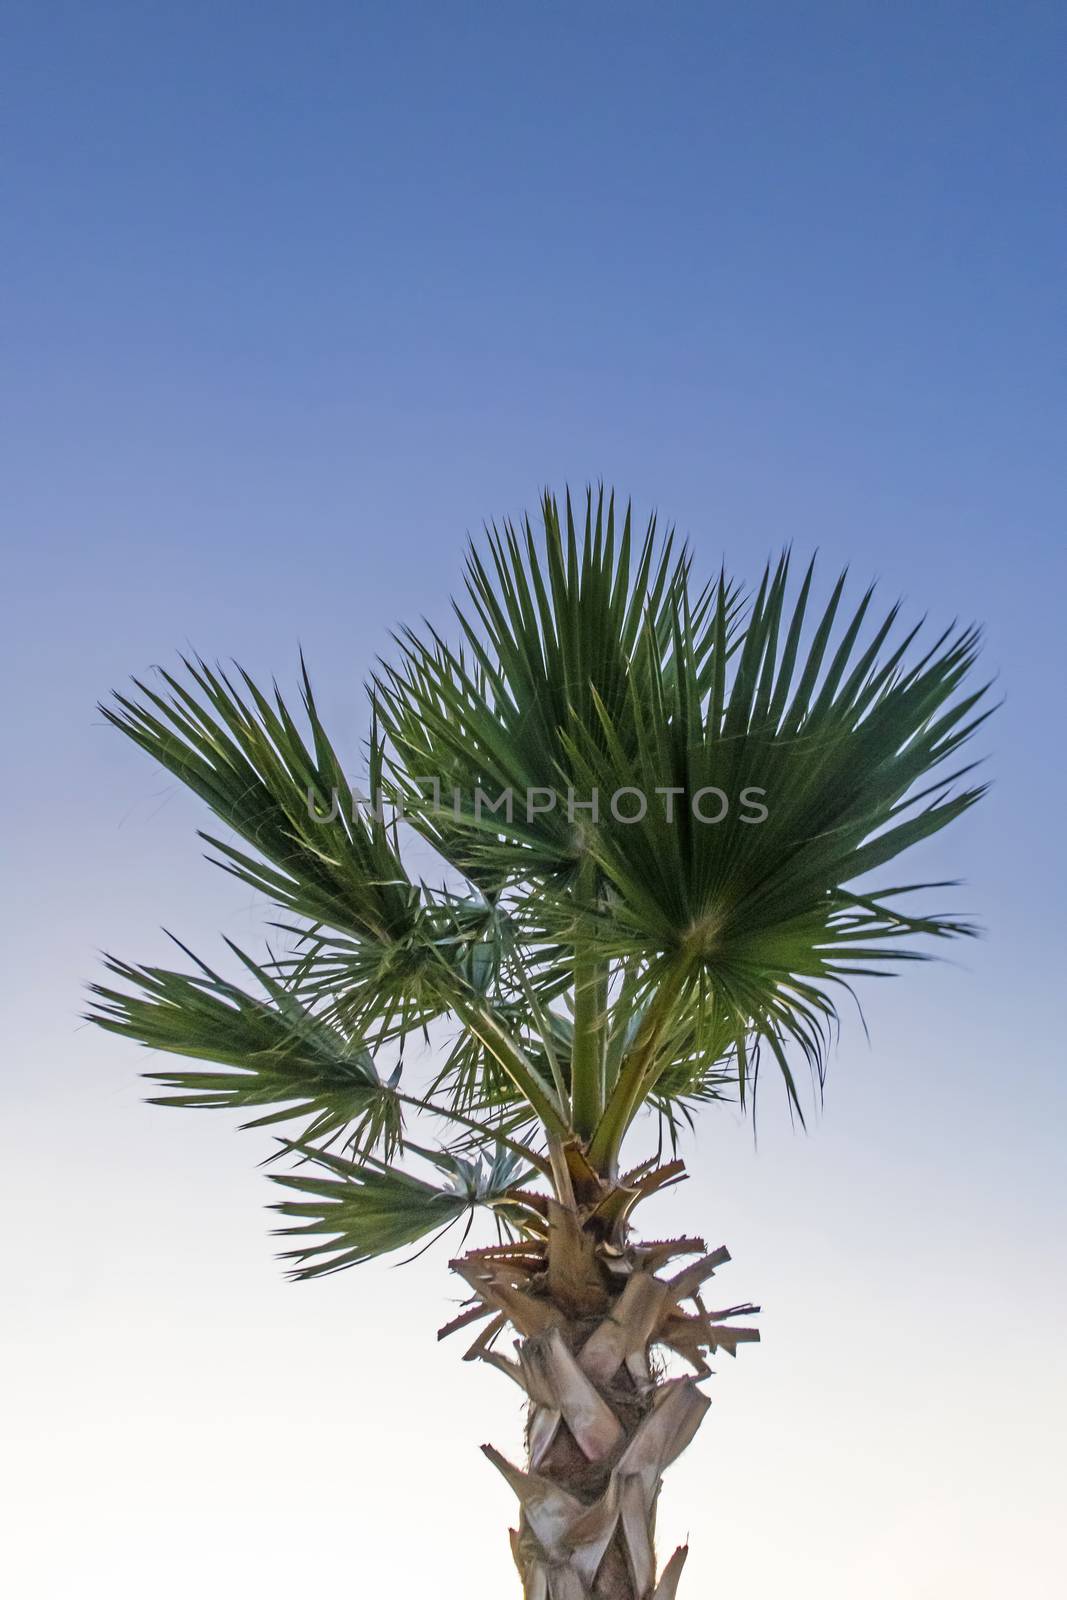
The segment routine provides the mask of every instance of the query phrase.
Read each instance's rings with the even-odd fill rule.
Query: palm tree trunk
[[[701,1287],[730,1256],[724,1248],[709,1254],[702,1240],[688,1239],[641,1246],[625,1243],[624,1211],[607,1227],[601,1190],[598,1205],[545,1203],[546,1237],[473,1252],[451,1264],[473,1292],[473,1304],[441,1333],[481,1320],[485,1324],[465,1356],[496,1365],[519,1385],[527,1398],[527,1462],[520,1469],[489,1445],[482,1449],[514,1489],[521,1509],[511,1543],[527,1600],[674,1600],[687,1551],[679,1548],[657,1578],[655,1550],[656,1509],[664,1472],[690,1443],[711,1404],[697,1385],[711,1374],[704,1353],[759,1338],[754,1328],[725,1328],[724,1320],[759,1309],[748,1304],[710,1313],[701,1302]],[[691,1376],[663,1378],[658,1370],[657,1345],[673,1350],[695,1369]],[[700,1258],[671,1277],[659,1276],[658,1267],[683,1254]],[[514,1360],[493,1348],[508,1325],[518,1334]]]
[[[655,1517],[663,1470],[685,1447],[701,1422],[708,1403],[688,1378],[674,1385],[637,1385],[623,1362],[609,1377],[606,1362],[591,1376],[568,1342],[574,1329],[558,1329],[520,1346],[519,1365],[536,1397],[528,1402],[527,1471],[517,1472],[492,1449],[485,1451],[515,1488],[521,1507],[520,1525],[513,1535],[513,1548],[528,1600],[663,1600],[674,1593],[684,1551],[658,1587],[655,1570]]]

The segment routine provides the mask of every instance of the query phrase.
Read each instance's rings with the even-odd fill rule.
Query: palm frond
[[[985,790],[963,782],[971,767],[950,765],[986,715],[982,694],[959,692],[976,656],[977,634],[969,629],[946,632],[915,665],[905,666],[906,639],[879,661],[896,619],[892,610],[864,647],[857,641],[871,601],[867,594],[838,641],[833,630],[844,582],[837,585],[802,662],[798,653],[811,570],[789,622],[785,649],[777,653],[789,566],[786,558],[766,575],[747,619],[734,673],[702,694],[698,665],[705,654],[683,609],[676,620],[673,675],[657,674],[646,696],[635,683],[621,718],[599,703],[596,735],[580,730],[569,736],[572,768],[588,788],[610,796],[625,771],[627,785],[645,806],[604,807],[587,844],[610,889],[599,919],[585,918],[584,929],[608,955],[635,958],[708,986],[721,1013],[732,1015],[735,1046],[756,1035],[783,1064],[782,1041],[795,1043],[820,1076],[835,1010],[832,989],[850,978],[920,954],[909,942],[917,934],[943,938],[974,931],[966,921],[946,914],[902,915],[894,889],[856,893],[848,886],[962,816]],[[558,934],[562,939],[572,908],[558,905]],[[670,790],[674,813],[654,797]],[[722,608],[711,625],[723,634]]]
[[[216,815],[265,859],[258,860],[227,842],[205,835],[229,871],[293,914],[390,946],[412,935],[420,899],[403,866],[395,836],[382,813],[353,802],[350,782],[322,724],[305,668],[301,699],[311,738],[310,746],[276,689],[272,703],[243,671],[244,696],[226,674],[209,668],[201,659],[183,659],[189,684],[160,669],[163,694],[135,679],[141,701],[117,693],[114,706],[102,705],[103,715],[207,802]],[[381,743],[371,739],[372,787],[379,782]]]
[[[92,984],[93,1004],[88,1017],[103,1028],[153,1049],[216,1064],[214,1070],[155,1070],[144,1075],[170,1092],[153,1097],[152,1104],[262,1112],[244,1126],[256,1127],[294,1119],[306,1119],[305,1141],[328,1139],[343,1133],[345,1143],[364,1149],[380,1146],[388,1157],[396,1150],[403,1131],[395,1078],[382,1080],[371,1054],[358,1039],[347,1036],[304,1008],[270,973],[228,940],[229,947],[261,984],[263,996],[249,994],[189,954],[200,970],[192,974],[107,959],[107,969],[129,988]]]
[[[542,500],[543,539],[539,542],[530,523],[487,530],[488,557],[469,548],[465,583],[470,610],[455,606],[464,646],[455,649],[433,630],[423,637],[408,629],[398,638],[399,664],[384,663],[373,685],[376,709],[394,752],[390,770],[395,791],[411,821],[453,864],[492,892],[519,876],[571,872],[580,853],[581,820],[573,815],[568,739],[579,729],[595,730],[598,704],[618,721],[625,716],[634,683],[645,684],[656,669],[670,681],[673,619],[689,581],[691,558],[687,549],[676,550],[673,531],[658,539],[655,516],[635,542],[629,505],[617,530],[614,496],[586,496],[584,526],[579,527],[568,495],[563,516],[551,495]],[[719,667],[716,652],[732,655],[740,594],[721,581],[727,626],[719,636],[703,628],[696,665],[700,682],[707,685]],[[709,586],[690,603],[697,628],[712,614],[714,592]]]
[[[371,1156],[357,1162],[292,1143],[286,1147],[323,1175],[310,1176],[302,1172],[272,1174],[274,1182],[305,1198],[281,1201],[273,1209],[294,1222],[278,1232],[303,1241],[283,1257],[296,1263],[291,1274],[301,1280],[325,1275],[431,1238],[480,1207],[493,1211],[506,1228],[520,1222],[525,1212],[521,1200],[512,1194],[531,1174],[513,1154],[499,1148],[487,1159],[468,1160],[446,1153],[410,1147],[434,1165],[446,1181],[435,1185]]]

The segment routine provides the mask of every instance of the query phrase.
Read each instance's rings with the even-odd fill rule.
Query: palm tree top
[[[696,582],[691,551],[650,521],[640,535],[604,490],[586,495],[583,514],[545,494],[539,525],[504,523],[471,548],[451,634],[406,627],[370,682],[369,795],[353,803],[350,772],[322,723],[305,667],[299,714],[274,690],[195,658],[105,705],[104,715],[204,800],[223,831],[203,833],[214,861],[270,901],[286,950],[255,957],[233,946],[228,977],[187,952],[184,971],[108,961],[110,980],[93,985],[92,1019],[107,1029],[201,1066],[153,1067],[157,1104],[238,1109],[252,1126],[287,1125],[294,1168],[276,1174],[295,1273],[308,1277],[425,1241],[483,1205],[516,1240],[543,1234],[546,1201],[585,1188],[619,1210],[644,1177],[621,1173],[624,1142],[642,1108],[651,1108],[672,1140],[704,1104],[733,1094],[748,1102],[763,1063],[779,1068],[792,1106],[801,1114],[798,1063],[821,1085],[840,1000],[859,979],[929,955],[935,941],[974,932],[960,917],[907,910],[918,884],[879,881],[889,863],[963,814],[983,793],[962,750],[989,712],[986,686],[971,686],[978,631],[955,625],[929,640],[875,607],[872,588],[846,609],[844,574],[816,607],[814,562],[795,580],[787,552],[748,594],[721,574]],[[441,1046],[436,1070],[413,1086],[410,1057],[426,1036]],[[409,844],[418,838],[440,864],[434,881],[413,875]]]

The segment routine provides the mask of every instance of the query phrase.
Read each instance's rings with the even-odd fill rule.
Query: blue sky
[[[1004,706],[980,743],[996,787],[981,808],[922,858],[989,927],[988,939],[868,997],[872,1044],[847,1024],[821,1119],[801,1138],[768,1095],[758,1153],[730,1116],[701,1135],[684,1212],[720,1217],[747,1294],[773,1308],[765,1345],[723,1376],[719,1439],[707,1430],[677,1480],[677,1523],[700,1531],[691,1591],[744,1577],[751,1594],[892,1600],[961,1591],[989,1600],[1024,1575],[1034,1600],[1051,1595],[1052,1366],[1062,1314],[1061,1062],[1062,678],[1065,13],[1057,4],[549,5],[9,4],[3,11],[2,410],[9,750],[6,970],[10,986],[5,1182],[39,1222],[15,1243],[21,1288],[14,1325],[24,1432],[14,1488],[25,1498],[25,1597],[67,1597],[75,1576],[33,1545],[57,1500],[120,1600],[153,1576],[165,1600],[201,1569],[280,1597],[311,1561],[324,1586],[348,1573],[343,1549],[311,1544],[323,1506],[354,1518],[383,1583],[411,1506],[372,1457],[411,1477],[391,1398],[436,1417],[417,1446],[458,1497],[425,1514],[441,1539],[457,1516],[478,1519],[484,1589],[509,1584],[505,1501],[472,1446],[514,1424],[490,1381],[425,1348],[449,1288],[440,1260],[303,1289],[283,1284],[270,1256],[255,1143],[140,1106],[136,1054],[78,1028],[80,989],[102,945],[134,960],[163,956],[162,922],[208,954],[219,931],[251,939],[260,911],[197,858],[198,809],[99,724],[94,700],[187,645],[292,683],[302,644],[337,736],[355,753],[364,730],[361,683],[397,621],[446,615],[468,530],[534,503],[541,486],[604,479],[690,536],[699,566],[750,577],[787,541],[937,620],[981,619]],[[277,1376],[333,1361],[357,1364],[310,1402],[288,1398]],[[182,1514],[199,1526],[160,1575],[152,1553]],[[441,1596],[470,1590],[433,1557]],[[381,1378],[369,1411],[356,1355]],[[210,1508],[237,1492],[235,1521]]]

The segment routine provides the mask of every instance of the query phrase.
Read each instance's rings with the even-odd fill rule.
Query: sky
[[[606,481],[691,539],[697,569],[751,579],[785,543],[935,621],[980,620],[1001,709],[979,738],[991,795],[915,861],[923,877],[965,879],[953,902],[979,916],[987,936],[863,994],[867,1029],[847,1015],[820,1113],[799,1133],[769,1084],[754,1134],[731,1108],[714,1109],[686,1151],[693,1176],[648,1221],[730,1245],[729,1294],[763,1304],[763,1339],[714,1379],[711,1419],[666,1482],[661,1545],[694,1539],[684,1595],[743,1591],[754,1600],[918,1600],[1061,1594],[1065,1199],[1062,1181],[1062,707],[1065,10],[1042,2],[567,5],[2,1],[1,413],[7,740],[2,1160],[5,1579],[20,1600],[324,1592],[502,1596],[518,1589],[505,1537],[512,1497],[476,1450],[484,1439],[518,1452],[521,1421],[508,1386],[433,1339],[456,1297],[442,1248],[402,1271],[377,1263],[310,1286],[285,1281],[270,1233],[264,1142],[220,1117],[174,1115],[143,1105],[145,1056],[79,1022],[102,948],[134,961],[169,960],[164,925],[210,959],[224,935],[254,944],[264,909],[200,858],[201,808],[102,723],[95,701],[190,646],[293,688],[303,648],[328,722],[354,762],[366,729],[362,684],[398,622],[447,623],[468,532],[534,505],[542,486]]]

